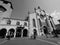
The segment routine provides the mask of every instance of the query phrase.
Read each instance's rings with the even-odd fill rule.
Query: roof
[[[15,18],[8,18],[4,17],[3,19],[10,19],[15,20],[26,21],[21,19]]]

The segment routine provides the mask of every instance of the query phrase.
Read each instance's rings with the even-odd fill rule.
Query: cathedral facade
[[[53,18],[51,16],[47,15],[45,11],[41,9],[39,8],[41,7],[36,8],[38,9],[34,8],[34,12],[33,13],[29,13],[28,16],[29,17],[27,21],[25,20],[13,18],[10,17],[13,9],[12,3],[8,1],[0,1],[1,2],[0,5],[0,37],[4,37],[4,38],[8,36],[10,33],[11,37],[15,37],[13,38],[18,37],[31,37],[34,33],[35,30],[37,34],[37,36],[41,36],[43,34],[44,36],[44,32],[43,28],[44,26],[47,27],[49,33],[50,33],[54,30],[52,29],[55,29],[55,24],[54,26]]]
[[[44,36],[44,31],[43,27],[47,27],[48,33],[50,33],[55,29],[56,29],[53,19],[54,18],[49,15],[43,10],[38,6],[37,10],[36,8],[34,8],[34,12],[29,14],[29,28],[30,36],[34,34],[35,33],[33,33],[35,29],[36,31],[38,36],[41,36],[43,34]]]

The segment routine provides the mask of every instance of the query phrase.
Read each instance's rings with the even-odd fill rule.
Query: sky
[[[46,12],[50,14],[53,13],[55,12],[53,11],[57,11],[60,12],[60,0],[8,0],[12,2],[14,8],[12,14],[11,18],[12,17],[23,19],[26,19],[24,18],[28,16],[28,12],[29,10],[31,14],[34,10],[35,7],[36,9],[39,5],[41,8],[42,9],[46,11]]]
[[[50,14],[53,18],[53,20],[55,24],[59,24],[59,21],[57,20],[60,20],[60,12],[56,11],[54,11],[54,12]]]

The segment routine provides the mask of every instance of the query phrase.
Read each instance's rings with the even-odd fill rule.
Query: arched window
[[[38,19],[40,27],[42,26],[41,20],[39,19]]]
[[[24,22],[24,26],[27,26],[27,24],[28,23]]]
[[[10,25],[11,24],[11,20],[9,19],[8,18],[7,24]]]
[[[36,27],[36,22],[34,18],[33,21],[33,27]]]
[[[20,23],[21,22],[17,21],[16,25],[20,25]]]
[[[1,30],[0,28],[0,36],[1,38],[5,38],[7,31],[7,29],[6,28],[2,28]]]

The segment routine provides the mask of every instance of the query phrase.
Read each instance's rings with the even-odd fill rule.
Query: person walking
[[[36,39],[37,35],[37,31],[35,29],[34,31],[34,39]]]

